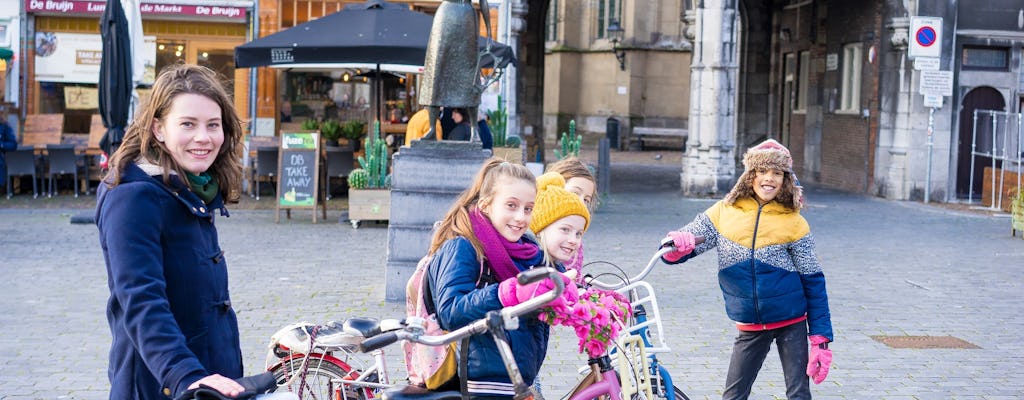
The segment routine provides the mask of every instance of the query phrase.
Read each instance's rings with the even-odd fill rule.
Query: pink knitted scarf
[[[473,207],[469,214],[474,233],[480,241],[483,247],[484,255],[500,281],[516,276],[520,271],[512,260],[529,260],[536,256],[539,251],[538,247],[534,244],[521,239],[515,242],[510,242],[501,236],[488,218],[478,208]]]

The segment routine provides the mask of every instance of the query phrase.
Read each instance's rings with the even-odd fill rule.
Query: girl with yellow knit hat
[[[789,150],[775,140],[770,139],[747,150],[743,158],[744,172],[731,192],[684,227],[667,235],[677,250],[663,255],[664,262],[677,264],[717,247],[719,262],[718,276],[728,317],[736,323],[738,333],[735,341],[722,398],[727,400],[748,398],[751,388],[773,342],[777,347],[785,378],[788,399],[812,399],[808,377],[820,384],[827,376],[833,357],[828,347],[833,335],[824,275],[815,252],[815,246],[808,223],[800,214],[803,196],[792,169],[793,163]],[[703,244],[695,245],[697,235],[704,238]]]
[[[538,243],[544,254],[546,265],[562,267],[575,256],[581,244],[582,236],[589,224],[590,218],[589,210],[579,196],[565,189],[565,179],[558,173],[550,172],[540,176],[537,180],[538,193],[530,226],[530,230],[536,234]]]

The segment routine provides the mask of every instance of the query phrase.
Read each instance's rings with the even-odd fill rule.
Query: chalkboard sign
[[[314,132],[310,133],[282,133],[280,142],[278,180],[278,217],[274,221],[279,221],[279,211],[283,208],[289,210],[295,208],[314,208],[313,222],[316,223],[316,214],[315,209],[317,205],[320,163],[319,150],[319,133]]]

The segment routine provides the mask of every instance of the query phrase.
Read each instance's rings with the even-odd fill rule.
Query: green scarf
[[[198,175],[194,175],[190,173],[186,173],[190,189],[206,203],[210,203],[216,196],[219,190],[219,186],[216,180],[212,176],[205,172]]]

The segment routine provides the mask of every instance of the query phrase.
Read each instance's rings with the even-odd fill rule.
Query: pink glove
[[[667,234],[666,240],[671,239],[676,250],[665,254],[662,258],[667,262],[672,263],[679,261],[683,257],[691,253],[695,247],[696,243],[695,237],[692,233],[683,231],[672,231]]]
[[[826,344],[830,341],[826,337],[818,335],[813,335],[809,337],[811,345],[810,350],[809,360],[806,372],[809,377],[813,380],[815,384],[819,384],[824,381],[828,374],[832,361],[832,355],[831,350],[827,348],[827,345],[822,348],[821,344]]]
[[[514,276],[500,282],[498,291],[499,299],[502,305],[506,307],[517,305],[529,299],[552,290],[555,286],[550,280],[546,279],[539,282],[524,285],[520,285]],[[568,277],[562,274],[559,274],[565,284],[564,290],[562,296],[547,304],[554,307],[564,307],[575,303],[578,299],[578,289],[575,283]]]

